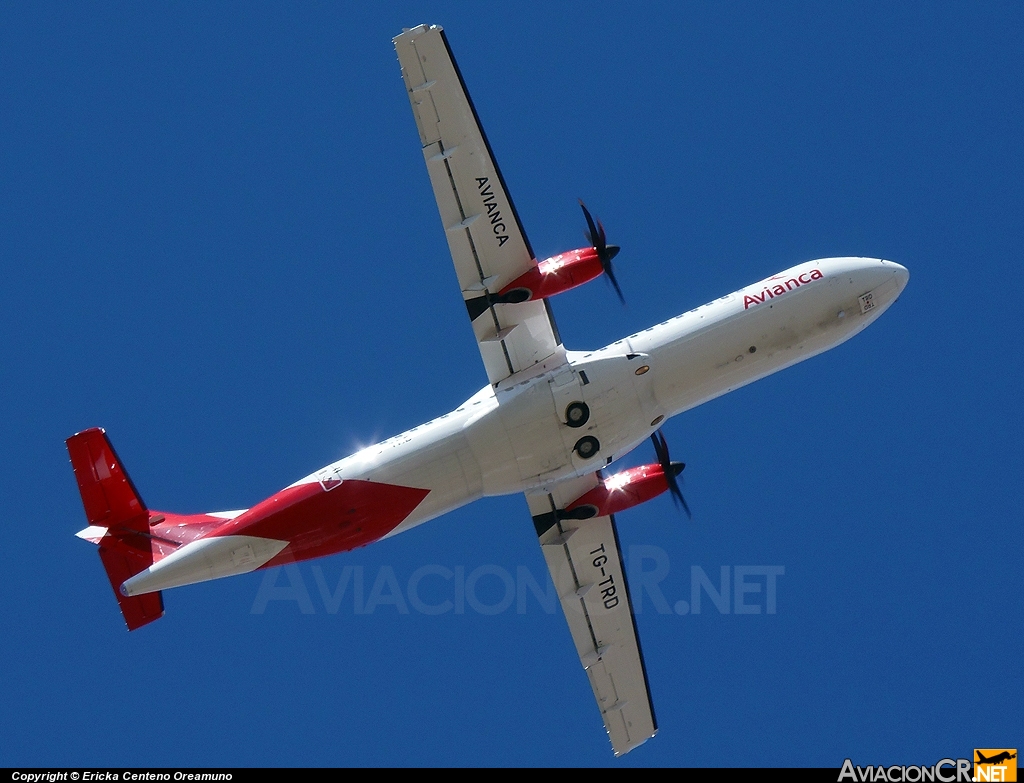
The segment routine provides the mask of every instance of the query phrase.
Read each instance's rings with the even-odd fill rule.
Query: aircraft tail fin
[[[66,443],[89,525],[79,536],[97,542],[101,560],[129,630],[134,630],[163,616],[163,600],[159,592],[130,597],[121,594],[120,587],[124,581],[151,566],[154,560],[149,529],[149,513],[102,428],[93,428],[73,435]]]

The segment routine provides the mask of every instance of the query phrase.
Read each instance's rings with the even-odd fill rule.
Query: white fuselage
[[[430,489],[420,506],[390,534],[401,532],[481,497],[522,492],[574,475],[590,474],[632,450],[656,430],[663,420],[835,346],[867,326],[897,298],[910,276],[901,265],[876,259],[834,258],[808,262],[592,352],[566,352],[569,363],[549,369],[545,363],[507,383],[486,387],[452,412],[363,450],[298,481],[297,485],[335,476]],[[563,411],[572,401],[585,401],[592,414],[583,428],[567,427]],[[573,449],[579,437],[595,436],[601,445],[598,454],[584,461]]]
[[[562,352],[477,394],[453,411],[321,469],[246,512],[233,512],[208,536],[191,541],[125,582],[121,591],[133,595],[249,571],[288,560],[322,556],[402,532],[481,497],[524,492],[597,471],[642,443],[668,418],[841,343],[868,325],[898,297],[910,275],[901,265],[875,259],[835,258],[808,262],[592,352]],[[582,426],[568,426],[566,410],[571,403],[584,403],[590,415]],[[597,449],[584,460],[578,447],[583,438]],[[158,527],[160,536],[173,534]]]

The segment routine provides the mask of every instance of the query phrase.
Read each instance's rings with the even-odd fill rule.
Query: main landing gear
[[[586,403],[577,401],[571,403],[566,407],[565,414],[565,420],[568,427],[577,428],[584,426],[590,418],[590,410]]]

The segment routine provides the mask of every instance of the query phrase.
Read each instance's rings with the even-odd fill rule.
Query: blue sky
[[[0,10],[0,405],[7,413],[3,503],[0,765],[608,765],[644,766],[926,764],[978,748],[1022,745],[1021,678],[1019,303],[1024,196],[1023,10],[1019,4],[775,3],[511,6],[436,2],[350,8],[338,4],[10,5]],[[660,734],[616,763],[563,620],[528,589],[546,570],[522,497],[489,498],[391,540],[282,573],[249,575],[165,592],[166,618],[132,635],[125,631],[95,551],[72,534],[86,524],[62,440],[79,429],[104,426],[150,507],[188,513],[249,506],[314,469],[452,408],[487,383],[454,278],[390,38],[421,21],[444,25],[531,242],[541,258],[582,244],[581,196],[622,248],[616,267],[628,306],[600,279],[552,303],[567,347],[596,348],[807,259],[845,254],[892,258],[911,270],[902,299],[870,329],[835,350],[671,420],[664,428],[675,458],[685,460],[690,523],[663,497],[617,517],[630,573],[665,596],[663,607],[645,590],[638,622]],[[670,612],[703,574],[717,586],[741,566],[781,568],[772,615],[764,592],[744,595],[758,615],[719,611],[705,593],[700,614]],[[433,616],[410,606],[409,580],[419,573],[422,602],[454,608]],[[501,612],[505,574],[524,596]]]

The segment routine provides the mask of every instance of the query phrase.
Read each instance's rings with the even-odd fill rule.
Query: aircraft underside
[[[607,243],[603,226],[583,207],[592,246],[536,261],[441,28],[420,26],[394,39],[426,164],[472,328],[489,383],[454,411],[322,468],[249,509],[188,516],[148,510],[101,428],[82,431],[66,441],[89,525],[79,536],[96,544],[129,630],[163,616],[161,590],[351,550],[409,529],[483,496],[525,493],[538,538],[616,754],[626,752],[653,735],[657,728],[615,529],[614,515],[667,491],[688,509],[675,479],[684,464],[672,461],[659,428],[666,419],[839,344],[870,324],[896,300],[909,278],[903,266],[875,258],[839,258],[811,260],[593,352],[566,351],[557,333],[549,299],[604,273],[622,296],[610,265],[619,248]],[[651,437],[658,461],[609,475],[607,467]]]

